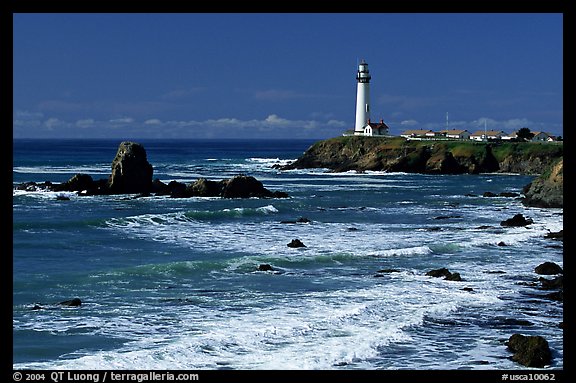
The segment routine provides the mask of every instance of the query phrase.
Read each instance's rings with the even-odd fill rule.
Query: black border
[[[573,48],[576,35],[568,5],[574,0],[424,0],[419,1],[407,0],[396,1],[370,0],[349,2],[333,1],[300,2],[296,1],[210,1],[164,0],[160,1],[114,0],[9,0],[3,3],[1,24],[3,29],[0,43],[4,51],[2,61],[2,89],[7,93],[3,98],[5,129],[8,136],[3,142],[6,147],[2,152],[7,158],[3,161],[9,185],[6,189],[6,201],[12,201],[12,196],[8,194],[12,187],[12,134],[13,110],[7,111],[7,99],[13,100],[7,84],[13,84],[13,60],[8,61],[8,48],[13,53],[13,13],[201,13],[205,12],[222,13],[293,13],[336,13],[340,12],[357,13],[484,13],[510,12],[517,13],[562,13],[564,17],[564,45]],[[503,382],[503,374],[526,377],[530,374],[555,374],[555,382],[565,382],[564,370],[526,369],[518,368],[514,370],[382,370],[277,371],[202,370],[188,371],[162,370],[157,373],[169,372],[176,374],[184,372],[198,374],[201,382],[227,381],[269,378],[315,381],[353,382],[357,381],[416,382],[444,381],[449,382]],[[573,142],[571,129],[575,129],[573,114],[575,108],[573,72],[574,65],[572,55],[564,55],[564,71],[568,102],[564,97],[564,109],[568,117],[564,119],[564,141]],[[4,304],[5,311],[2,316],[6,330],[11,327],[12,311],[12,277],[2,277],[4,291],[10,291],[8,302]],[[2,372],[6,382],[14,382],[12,363],[12,346],[7,357],[4,349]],[[570,259],[571,253],[568,239],[565,243],[564,271],[566,276],[571,272]],[[571,351],[568,342],[564,343],[564,369],[570,370]],[[50,381],[50,371],[33,371],[45,375],[44,381]],[[571,155],[566,158],[568,169],[574,169]],[[570,229],[570,217],[564,215],[565,228]],[[13,261],[10,257],[4,270],[11,270]],[[570,284],[565,284],[566,296],[570,297]],[[121,372],[138,374],[146,371],[129,370]],[[569,310],[564,315],[564,321],[571,324],[572,320],[568,319]],[[3,338],[12,340],[12,333]],[[96,371],[78,371],[73,372],[93,373]],[[11,211],[12,207],[7,204],[6,211]],[[11,235],[7,246],[13,244]],[[564,330],[571,331],[569,324]],[[567,196],[573,195],[566,189]],[[100,377],[105,371],[99,371]]]

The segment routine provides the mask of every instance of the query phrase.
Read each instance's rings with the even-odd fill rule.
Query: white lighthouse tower
[[[363,59],[358,67],[357,76],[356,74],[357,84],[356,115],[354,135],[365,135],[365,128],[370,122],[370,105],[369,84],[371,77],[369,73],[368,65]]]

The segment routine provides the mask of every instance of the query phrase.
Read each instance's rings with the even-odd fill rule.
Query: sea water
[[[553,351],[551,369],[563,369],[563,303],[546,298],[533,268],[546,261],[563,266],[563,243],[544,236],[563,229],[563,210],[526,207],[515,197],[483,197],[483,192],[520,192],[535,177],[515,174],[437,175],[376,172],[333,173],[325,169],[279,170],[273,165],[283,165],[299,157],[313,142],[302,140],[209,141],[141,140],[158,180],[192,182],[201,177],[219,181],[242,173],[259,179],[268,190],[288,192],[290,198],[272,199],[171,198],[167,196],[80,196],[68,192],[13,191],[13,367],[19,369],[98,369],[389,370],[524,369],[511,359],[505,343],[513,333],[544,336]],[[120,140],[14,140],[13,145],[13,186],[25,182],[64,182],[81,172],[95,179],[108,178]],[[441,268],[461,274],[461,282],[426,276],[427,271]],[[519,213],[535,222],[527,227],[503,227],[500,223]],[[79,297],[82,306],[72,308],[57,303]],[[295,249],[286,246],[295,238],[306,245]],[[260,265],[271,265],[271,270],[260,270]]]

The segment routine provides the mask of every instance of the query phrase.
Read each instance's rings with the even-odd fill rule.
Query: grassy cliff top
[[[416,149],[424,147],[433,147],[437,149],[441,147],[445,150],[450,152],[456,157],[465,157],[480,156],[486,149],[486,145],[490,145],[493,155],[500,161],[507,157],[528,158],[536,156],[542,156],[561,157],[563,154],[563,142],[526,142],[492,141],[487,142],[468,140],[447,140],[443,139],[433,140],[407,140],[400,136],[388,137],[341,136],[320,141],[312,145],[311,149],[316,148],[330,146],[356,148],[362,147],[367,150],[375,149],[380,150],[401,150],[405,148],[412,148]]]

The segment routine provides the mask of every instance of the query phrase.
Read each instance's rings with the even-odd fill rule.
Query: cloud
[[[412,127],[418,125],[418,122],[415,120],[405,120],[400,122],[400,125],[408,127]]]
[[[72,125],[70,123],[63,121],[57,118],[50,118],[45,121],[43,125],[50,131],[53,131],[64,128],[68,128]]]
[[[90,128],[95,126],[96,122],[94,119],[84,119],[76,121],[75,125],[80,128]]]
[[[134,119],[129,117],[122,117],[124,118],[111,119],[109,122],[116,125],[121,125],[130,124],[134,122]]]
[[[245,120],[231,117],[203,120],[173,120],[165,121],[158,118],[151,118],[141,121],[129,116],[111,119],[82,118],[71,122],[43,114],[17,110],[14,114],[13,131],[15,138],[122,138],[199,138],[307,138],[320,139],[338,136],[351,127],[351,123],[334,119],[310,119],[292,120],[273,113],[261,119],[253,119]],[[498,120],[487,117],[483,117],[472,120],[450,121],[450,128],[465,129],[471,132],[482,129],[485,120],[489,129],[500,130],[510,133],[522,127],[527,127],[533,131],[545,131],[555,135],[562,135],[562,124],[551,125],[533,121],[523,118],[515,118],[504,120]],[[422,123],[412,118],[397,122],[385,121],[391,128],[391,134],[399,134],[403,130],[418,126],[424,129],[440,130],[446,128],[443,122]]]

